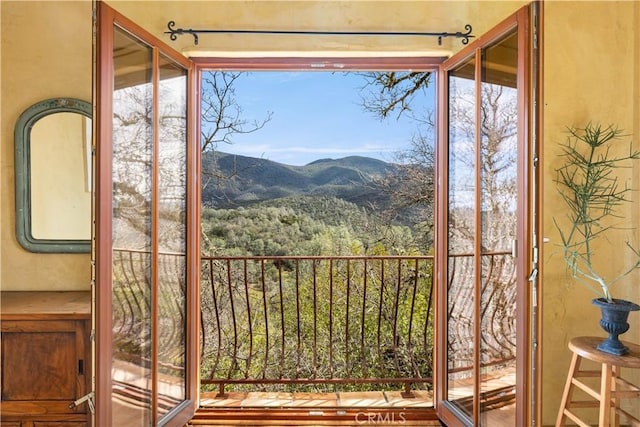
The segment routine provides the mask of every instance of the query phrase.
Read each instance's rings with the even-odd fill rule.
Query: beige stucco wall
[[[544,24],[544,164],[544,200],[543,204],[544,236],[548,238],[543,254],[544,272],[542,284],[543,322],[543,423],[548,426],[554,423],[570,359],[567,343],[573,336],[588,335],[604,336],[598,325],[599,311],[589,303],[595,295],[580,285],[566,285],[563,266],[557,245],[560,236],[553,225],[553,218],[562,218],[562,203],[552,182],[558,162],[559,144],[566,141],[565,126],[582,126],[591,121],[606,124],[615,123],[628,134],[627,141],[633,141],[636,149],[640,148],[639,120],[640,32],[640,2],[559,2],[553,1],[545,3]],[[602,260],[599,264],[610,277],[630,263],[631,253],[623,248],[626,234],[637,246],[640,242],[639,232],[620,232],[614,239],[618,244],[601,248]],[[635,273],[613,288],[615,297],[640,301],[639,275]],[[632,196],[634,200],[623,212],[628,226],[638,225],[640,193],[636,191]],[[621,181],[636,189],[640,189],[640,165],[622,172]],[[631,313],[631,329],[621,338],[640,343],[640,313]],[[621,150],[629,149],[625,142]]]
[[[544,176],[543,235],[550,239],[542,253],[543,354],[543,425],[553,424],[569,360],[566,344],[572,335],[601,334],[597,325],[598,314],[589,302],[591,295],[583,289],[565,286],[562,266],[554,248],[558,236],[552,224],[560,205],[552,181],[558,143],[564,140],[563,128],[568,125],[581,125],[590,120],[616,123],[630,134],[630,138],[640,142],[639,100],[640,50],[640,7],[638,2],[551,2],[545,4],[543,172]],[[89,255],[30,254],[21,248],[15,238],[13,159],[13,127],[18,116],[25,108],[42,99],[59,96],[91,100],[91,1],[58,2],[4,1],[0,3],[1,35],[1,140],[0,159],[2,183],[0,202],[0,286],[1,290],[38,289],[87,289],[89,280]],[[417,1],[412,2],[344,1],[254,2],[245,1],[203,2],[108,2],[178,50],[193,50],[193,38],[185,34],[172,43],[164,33],[168,20],[175,20],[178,27],[221,27],[242,29],[379,30],[459,30],[469,22],[478,36],[521,6],[525,2],[479,2]],[[220,35],[201,36],[199,50],[211,52],[327,52],[440,52],[449,53],[459,48],[459,41],[445,38],[442,48],[434,40],[410,38],[401,40],[378,37],[237,37]],[[640,315],[634,312],[631,316],[633,330],[624,337],[640,343]],[[640,169],[628,170],[629,185],[640,189]],[[616,253],[606,259],[611,269],[618,268],[625,257]],[[635,224],[640,220],[636,202],[626,214]],[[637,300],[640,291],[637,286],[618,295]],[[637,232],[633,240],[640,242]],[[640,279],[636,273],[630,280]]]
[[[107,0],[110,5],[133,20],[177,50],[202,54],[217,52],[236,55],[248,52],[263,52],[281,55],[283,51],[304,55],[314,52],[344,53],[351,55],[355,52],[368,52],[431,53],[446,54],[459,50],[462,46],[459,40],[448,38],[443,39],[442,46],[438,46],[437,38],[411,37],[343,36],[308,36],[201,34],[197,48],[191,35],[179,36],[176,41],[171,41],[165,33],[169,20],[175,21],[175,28],[263,30],[356,31],[436,31],[465,31],[464,24],[472,24],[474,35],[479,35],[526,3],[525,1],[396,1],[392,0],[324,1],[289,1],[285,0],[253,1],[129,1]]]
[[[51,1],[36,2],[28,1],[6,1],[2,0],[1,31],[2,46],[1,55],[1,148],[0,153],[2,188],[0,213],[1,219],[0,260],[1,264],[0,285],[1,290],[89,290],[90,276],[89,254],[41,254],[29,253],[18,244],[15,235],[14,156],[13,132],[16,121],[23,111],[36,102],[52,97],[71,97],[91,101],[92,91],[92,26],[91,22],[92,10],[91,1],[73,1],[69,2]]]
[[[1,232],[2,224],[4,224],[2,212],[2,198],[3,192],[1,184],[0,186],[0,283],[1,285],[2,269],[2,247],[3,247],[2,243]],[[0,147],[0,177],[4,177],[4,171],[3,154],[4,150]],[[2,138],[3,121],[1,100],[2,100],[1,90],[0,91],[0,138]],[[2,75],[1,56],[0,57],[0,89],[1,89]],[[0,24],[2,21],[2,11],[3,9],[2,4],[0,1]],[[0,36],[0,54],[3,50],[2,39]],[[2,139],[0,139],[0,145],[4,145],[1,143]]]

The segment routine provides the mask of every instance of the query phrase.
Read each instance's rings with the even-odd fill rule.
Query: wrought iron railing
[[[202,257],[201,262],[201,382],[203,389],[268,390],[337,391],[426,388],[432,386],[434,301],[433,260],[432,256],[382,256],[274,257]],[[145,365],[150,330],[148,324],[137,321],[152,309],[149,296],[149,254],[143,251],[115,250],[114,255],[114,348],[121,352],[120,358]],[[513,362],[515,355],[515,276],[510,253],[483,254],[482,318],[483,340],[481,363],[484,367],[505,365]],[[473,255],[463,254],[450,256],[449,269],[449,372],[464,378],[473,371],[471,324],[473,313]],[[159,301],[158,313],[163,322],[179,322],[172,327],[161,328],[163,332],[184,330],[184,254],[163,254],[157,260],[167,287]],[[166,374],[180,376],[184,365],[183,334],[161,334],[160,361]]]
[[[270,390],[344,390],[380,389],[381,385],[404,388],[407,393],[413,385],[430,388],[432,381],[433,317],[433,259],[429,256],[338,256],[330,257],[202,257],[201,303],[202,315],[201,352],[201,384],[219,387],[222,393],[231,385],[237,390],[248,384],[253,389],[268,386]]]
[[[515,363],[516,349],[516,303],[517,291],[514,259],[510,251],[483,252],[479,260],[481,271],[475,272],[476,260],[472,254],[451,254],[448,259],[447,308],[447,320],[448,370],[449,374],[461,373],[457,377],[463,378],[472,374],[474,366],[474,342],[476,309],[479,309],[480,333],[480,367],[488,371],[499,369],[502,365]],[[476,275],[480,276],[480,288],[476,289]]]
[[[113,260],[112,307],[113,317],[114,351],[124,360],[129,359],[145,366],[150,358],[150,347],[152,332],[152,326],[148,319],[152,311],[151,270],[151,253],[143,250],[113,249]],[[158,363],[162,370],[166,370],[170,373],[181,372],[184,368],[185,311],[184,306],[186,287],[186,255],[182,253],[173,253],[163,252],[158,255],[158,279],[157,312],[159,320],[158,343]]]

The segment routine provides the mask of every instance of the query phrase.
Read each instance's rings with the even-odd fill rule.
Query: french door
[[[198,259],[197,226],[197,149],[195,141],[192,94],[197,93],[191,86],[192,65],[189,61],[107,6],[99,2],[97,89],[97,129],[96,240],[95,251],[97,288],[96,295],[96,426],[183,426],[194,414],[197,396],[197,350],[197,333],[196,324]]]
[[[445,101],[440,118],[439,175],[441,179],[439,220],[440,226],[438,253],[443,254],[440,263],[439,334],[436,372],[438,376],[437,402],[438,414],[447,425],[506,426],[526,425],[527,410],[528,320],[528,278],[530,266],[529,173],[530,155],[528,130],[529,114],[529,9],[525,7],[443,64],[440,70],[440,91]]]

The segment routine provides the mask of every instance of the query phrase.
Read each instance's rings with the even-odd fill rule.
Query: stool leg
[[[616,396],[618,378],[620,374],[619,368],[613,364],[612,369],[611,391],[612,393],[611,398],[612,402],[611,407],[612,405],[611,424],[615,427],[619,427],[620,417],[618,411],[620,404],[620,400]]]
[[[556,422],[555,427],[565,427],[565,422],[566,416],[564,413],[571,396],[573,387],[572,380],[576,371],[579,369],[580,361],[580,356],[574,352],[572,358],[566,381]]]
[[[599,427],[610,427],[611,398],[612,376],[612,366],[607,363],[602,363],[601,385],[600,390],[600,404]]]

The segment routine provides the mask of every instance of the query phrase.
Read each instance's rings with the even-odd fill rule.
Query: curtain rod
[[[466,32],[389,32],[362,32],[340,31],[314,31],[292,30],[251,30],[191,29],[175,28],[175,21],[169,21],[167,26],[169,31],[165,31],[165,34],[169,34],[172,41],[176,40],[178,35],[189,34],[193,35],[194,39],[194,44],[198,45],[199,40],[198,33],[219,34],[261,34],[294,35],[335,35],[374,36],[417,36],[438,37],[438,45],[442,45],[442,38],[450,37],[461,38],[464,45],[468,44],[469,38],[476,37],[471,34],[472,30],[472,26],[468,24],[465,27]]]

